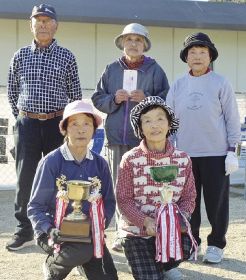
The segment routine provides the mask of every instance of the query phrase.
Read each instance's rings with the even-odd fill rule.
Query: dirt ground
[[[225,250],[225,259],[221,264],[215,265],[211,265],[203,264],[200,256],[197,262],[186,262],[181,264],[180,268],[186,279],[195,279],[214,280],[221,279],[246,280],[246,201],[241,194],[230,193],[230,223],[227,236],[228,245]],[[44,262],[45,256],[38,247],[34,246],[26,248],[18,252],[8,252],[5,248],[5,244],[11,237],[15,224],[13,215],[14,201],[14,191],[0,191],[0,280],[43,280],[42,269],[42,263]],[[128,273],[125,256],[120,253],[111,252],[118,271],[119,279],[126,280],[133,280],[132,274]],[[202,238],[203,236],[202,251],[204,252],[206,248],[206,236],[210,230],[204,214],[203,216]],[[107,241],[109,249],[115,234],[113,224],[107,232]],[[67,278],[69,280],[73,280],[86,279],[79,275],[76,270],[73,270]]]

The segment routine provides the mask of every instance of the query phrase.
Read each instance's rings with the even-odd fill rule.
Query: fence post
[[[244,119],[244,124],[242,124],[241,129],[241,141],[240,158],[240,162],[245,169],[244,180],[244,197],[246,200],[246,115]]]
[[[7,164],[8,162],[8,158],[6,154],[6,137],[8,134],[8,119],[6,118],[0,118],[0,164]]]

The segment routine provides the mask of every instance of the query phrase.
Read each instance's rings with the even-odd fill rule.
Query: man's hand
[[[230,151],[226,153],[228,154],[227,155],[225,161],[225,166],[226,176],[238,170],[239,166],[238,158],[237,157],[235,153],[236,152],[232,152]]]
[[[144,225],[146,229],[146,233],[150,236],[156,236],[156,228],[155,221],[154,219],[150,217],[146,217],[144,220]]]
[[[135,90],[131,92],[130,95],[130,99],[131,101],[139,103],[140,102],[145,98],[145,95],[143,91],[141,90]]]
[[[121,104],[123,102],[128,100],[129,96],[128,92],[127,91],[123,89],[120,89],[116,91],[114,99],[116,104]]]

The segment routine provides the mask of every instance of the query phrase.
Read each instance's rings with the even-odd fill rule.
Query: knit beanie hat
[[[189,49],[194,46],[201,46],[208,47],[210,50],[211,58],[211,62],[216,60],[218,56],[218,52],[215,46],[211,41],[208,35],[204,33],[198,32],[200,33],[195,33],[190,35],[186,37],[183,46],[183,48],[180,53],[180,57],[182,61],[186,63],[186,61],[188,50]]]

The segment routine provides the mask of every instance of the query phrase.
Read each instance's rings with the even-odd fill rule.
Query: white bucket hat
[[[151,43],[148,37],[149,33],[147,29],[142,25],[137,23],[132,23],[125,26],[122,33],[116,37],[114,41],[116,46],[121,50],[123,50],[123,46],[122,42],[124,37],[125,36],[129,34],[134,34],[139,35],[144,37],[145,42],[144,46],[144,50],[145,52],[149,50],[151,47]]]
[[[80,113],[91,114],[94,118],[96,122],[97,127],[101,125],[102,121],[102,119],[98,114],[94,112],[93,107],[92,105],[81,100],[77,100],[70,103],[65,107],[62,120],[60,121],[59,126],[61,132],[63,131],[63,127],[64,121],[68,118],[72,116]]]

